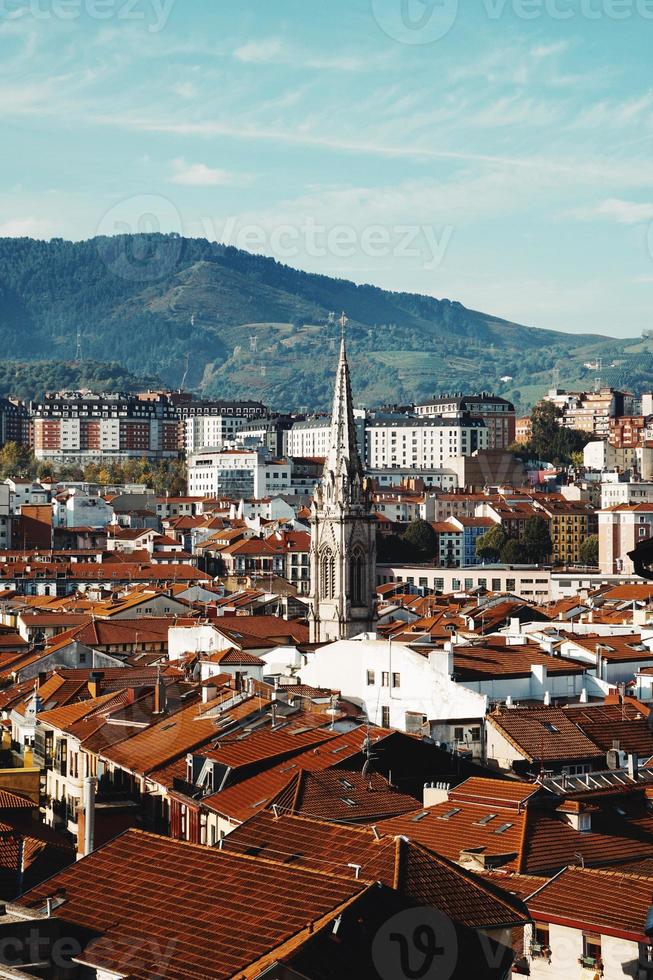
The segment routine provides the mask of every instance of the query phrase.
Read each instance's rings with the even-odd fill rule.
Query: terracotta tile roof
[[[596,744],[605,752],[617,745],[623,751],[636,754],[640,759],[653,755],[653,734],[649,728],[647,715],[643,713],[633,704],[624,704],[605,704],[574,706],[567,706],[563,709],[569,718]]]
[[[366,883],[313,871],[284,866],[282,874],[278,864],[131,830],[18,899],[20,905],[40,910],[50,894],[65,892],[66,899],[56,910],[56,917],[99,934],[81,954],[84,961],[139,980],[151,977],[155,950],[174,950],[174,956],[158,966],[172,980],[199,976],[212,980],[227,980],[306,930],[307,923],[315,924],[312,934],[326,916],[334,918],[338,911],[370,888]]]
[[[232,701],[233,692],[225,691],[212,701],[202,705],[192,704],[169,716],[163,718],[155,724],[103,752],[102,756],[123,769],[140,774],[148,774],[192,750],[218,737],[220,732],[218,725],[219,718],[232,717],[235,710],[241,715],[259,711],[261,707],[261,698],[250,698],[230,709],[224,706]],[[214,715],[213,710],[223,708],[222,714]]]
[[[275,803],[282,812],[296,813],[325,820],[338,820],[357,823],[383,819],[413,811],[415,806],[415,798],[395,790],[384,777],[377,773],[372,773],[364,778],[358,770],[334,769],[325,769],[321,771],[307,772],[301,770],[275,799]]]
[[[265,662],[258,657],[243,650],[237,650],[232,647],[224,650],[218,651],[202,659],[212,663],[216,663],[225,666],[257,666],[261,667],[265,666]]]
[[[526,676],[531,675],[531,665],[545,665],[549,674],[582,674],[588,669],[588,665],[569,658],[555,657],[547,654],[536,644],[510,644],[499,638],[492,637],[480,643],[467,646],[456,645],[454,649],[454,670],[462,681],[480,680],[500,676],[504,678]]]
[[[50,710],[39,713],[37,717],[39,722],[52,726],[60,730],[65,730],[69,726],[94,713],[101,710],[107,710],[111,705],[116,703],[116,692],[110,692],[97,698],[80,701]]]
[[[400,835],[421,843],[453,861],[459,861],[463,850],[475,850],[481,860],[488,862],[488,866],[496,866],[519,871],[519,858],[526,819],[527,807],[518,812],[507,811],[496,805],[446,801],[431,807],[415,809],[409,813],[378,823],[377,828],[381,834]]]
[[[479,777],[470,777],[449,791],[449,799],[455,803],[461,802],[493,805],[502,809],[520,809],[540,793],[541,789],[540,784]]]
[[[38,805],[31,800],[17,793],[9,791],[5,789],[0,789],[0,810],[11,809],[38,809]]]
[[[531,873],[554,872],[567,865],[578,863],[580,854],[586,866],[604,866],[653,856],[653,818],[643,802],[629,802],[623,799],[591,814],[592,830],[583,832],[576,830],[568,823],[563,814],[539,812],[529,808],[528,816],[518,870]]]
[[[539,706],[535,708],[520,708],[500,710],[495,712],[487,717],[487,724],[495,728],[530,762],[540,761],[546,763],[570,760],[596,760],[604,758],[605,753],[577,727],[565,711],[561,708]]]
[[[638,942],[648,942],[643,932],[651,902],[653,878],[613,871],[591,869],[569,868],[549,883],[527,903],[532,916],[539,921],[553,922],[575,928]]]
[[[526,910],[480,878],[416,843],[389,836],[377,840],[371,829],[331,823],[295,816],[274,816],[269,810],[260,813],[225,838],[222,849],[236,853],[256,855],[289,866],[301,866],[336,874],[346,874],[352,863],[360,868],[360,878],[371,882],[379,881],[403,893],[420,904],[437,907],[456,922],[475,928],[496,928],[502,925],[522,923],[526,920]]]

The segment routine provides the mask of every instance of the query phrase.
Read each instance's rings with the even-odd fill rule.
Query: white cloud
[[[614,219],[619,224],[632,225],[647,222],[653,220],[653,203],[631,202],[616,198],[612,198],[601,202],[596,209],[596,215]]]
[[[287,54],[281,41],[277,39],[271,38],[258,41],[251,41],[241,46],[234,51],[234,56],[239,62],[257,64],[282,61],[286,60]]]
[[[45,239],[51,237],[53,229],[51,223],[48,221],[31,216],[27,217],[10,219],[0,225],[0,237],[9,237],[13,238],[28,237]]]
[[[182,185],[203,187],[212,186],[227,185],[234,182],[234,175],[224,169],[212,168],[203,163],[190,164],[181,157],[173,161],[174,173],[169,182]]]

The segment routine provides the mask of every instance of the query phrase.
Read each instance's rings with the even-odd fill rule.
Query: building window
[[[381,723],[382,727],[386,728],[390,728],[390,711],[389,706],[382,706],[382,712]]]
[[[389,685],[389,673],[384,671],[383,673],[382,671],[382,686],[384,687],[388,687]]]
[[[600,935],[585,933],[583,935],[583,953],[580,962],[583,967],[587,969],[602,969],[601,943],[601,939]]]
[[[399,688],[400,686],[400,674],[398,673],[393,672],[392,677],[392,687],[395,688]]]
[[[372,670],[367,670],[367,685],[372,687],[375,683],[375,672]]]
[[[321,569],[322,597],[325,599],[333,599],[335,595],[335,559],[331,550],[327,548],[322,554],[321,559]]]

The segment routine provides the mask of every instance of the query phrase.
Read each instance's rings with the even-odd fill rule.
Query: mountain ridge
[[[329,313],[347,311],[353,381],[357,400],[368,405],[423,399],[441,391],[491,389],[527,407],[550,386],[557,370],[561,384],[592,384],[597,374],[583,365],[599,358],[604,372],[615,371],[642,388],[653,373],[653,343],[589,334],[577,335],[519,324],[466,307],[457,301],[398,291],[302,271],[269,258],[200,239],[156,234],[90,238],[82,242],[0,238],[0,341],[15,360],[71,362],[80,330],[84,360],[121,365],[130,375],[156,377],[171,388],[185,383],[206,397],[254,397],[280,409],[307,410],[327,408],[339,330]],[[628,344],[639,348],[629,355]]]

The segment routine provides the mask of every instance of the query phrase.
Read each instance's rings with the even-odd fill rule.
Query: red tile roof
[[[340,909],[368,890],[369,884],[354,880],[352,871],[344,878],[277,864],[216,849],[184,843],[132,829],[20,898],[18,904],[34,909],[42,909],[48,896],[65,893],[65,900],[56,910],[56,917],[100,935],[89,942],[81,956],[85,962],[140,980],[162,972],[171,980],[185,980],[190,976],[221,980],[234,977],[293,938],[311,935],[321,924],[324,917],[334,918]]]
[[[532,916],[539,921],[545,921],[637,942],[645,943],[644,927],[649,909],[652,903],[653,877],[645,877],[621,872],[591,869],[569,868],[546,885],[527,903]]]

